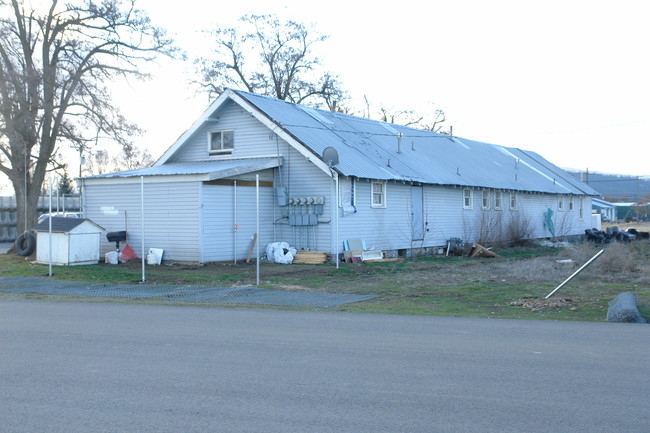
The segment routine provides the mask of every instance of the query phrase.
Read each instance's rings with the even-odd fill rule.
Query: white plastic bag
[[[108,264],[114,264],[114,265],[118,264],[118,259],[119,255],[117,251],[112,251],[105,254],[105,263]]]
[[[276,263],[288,264],[292,263],[294,256],[296,253],[296,249],[290,247],[288,243],[284,242],[276,242],[267,245],[266,250],[266,254],[268,259],[273,262]]]

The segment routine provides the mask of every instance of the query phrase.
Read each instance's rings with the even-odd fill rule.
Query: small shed
[[[51,217],[52,223],[51,242],[52,265],[69,265],[98,264],[100,255],[100,236],[104,229],[89,219],[84,219],[60,217]],[[50,235],[49,218],[46,218],[35,227],[37,251],[36,258],[37,263],[50,264]]]

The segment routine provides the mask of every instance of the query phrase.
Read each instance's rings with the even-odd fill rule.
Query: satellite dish
[[[339,163],[339,159],[338,152],[332,147],[328,147],[324,149],[322,157],[325,162],[331,167],[335,166]]]

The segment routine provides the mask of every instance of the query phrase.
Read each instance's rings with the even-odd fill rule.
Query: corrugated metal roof
[[[417,183],[489,188],[559,194],[576,194],[599,195],[596,191],[537,154],[533,152],[470,140],[344,114],[304,107],[284,101],[246,92],[235,90],[236,94],[245,99],[319,157],[326,147],[333,147],[338,151],[340,163],[334,168],[342,175],[362,178],[401,181]]]
[[[171,163],[140,169],[116,172],[86,177],[83,179],[122,178],[148,176],[194,175],[204,175],[212,180],[276,167],[282,163],[276,157],[260,158],[232,159],[209,161],[202,161],[178,163]]]

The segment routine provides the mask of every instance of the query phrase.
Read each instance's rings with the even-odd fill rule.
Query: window
[[[219,131],[212,131],[208,133],[209,148],[209,152],[211,155],[216,154],[231,154],[234,148],[234,130],[221,130]]]
[[[574,209],[574,205],[573,198],[571,195],[569,198],[568,205],[568,209],[569,211],[573,211]]]
[[[584,199],[581,197],[579,200],[579,218],[580,220],[584,219]]]
[[[517,194],[515,193],[510,193],[510,209],[513,210],[517,210]]]
[[[483,190],[482,193],[482,209],[487,210],[485,209],[489,209],[490,205],[490,195],[489,191],[485,190]]]
[[[495,191],[495,209],[497,210],[501,210],[502,208],[502,192],[500,191]]]
[[[371,183],[371,207],[378,208],[386,208],[386,183],[377,181]]]
[[[463,207],[466,209],[472,209],[473,207],[473,191],[470,189],[464,189],[463,192]]]
[[[564,209],[564,197],[562,196],[558,196],[558,211],[563,211]]]

